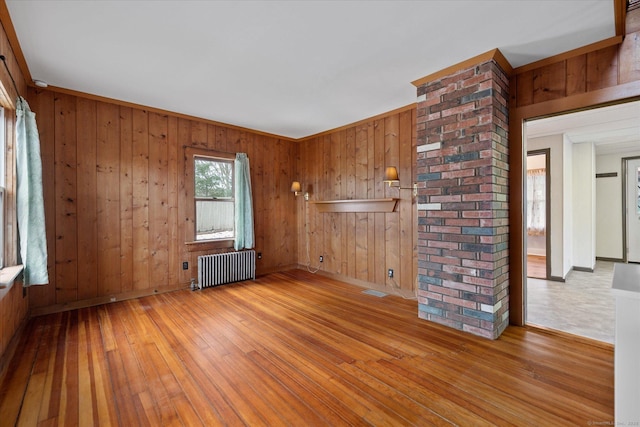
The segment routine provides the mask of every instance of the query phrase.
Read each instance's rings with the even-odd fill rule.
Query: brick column
[[[504,330],[509,322],[508,301],[509,268],[508,257],[508,89],[509,81],[506,74],[493,58],[472,67],[453,72],[448,76],[418,86],[417,124],[418,152],[417,174],[418,186],[418,207],[419,317],[495,340]]]

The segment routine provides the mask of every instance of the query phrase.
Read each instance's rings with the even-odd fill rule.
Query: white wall
[[[600,178],[596,179],[596,257],[619,259],[623,259],[622,236],[623,231],[622,222],[622,158],[640,156],[640,150],[631,152],[601,155],[596,156],[596,173],[608,173],[615,172],[619,175],[615,177]]]
[[[572,144],[573,199],[573,213],[572,217],[573,237],[573,267],[592,269],[595,267],[596,245],[596,226],[595,155],[595,146],[591,143]]]
[[[574,210],[572,202],[573,200],[573,150],[573,144],[566,135],[562,134],[562,141],[563,147],[562,174],[564,179],[562,184],[563,188],[562,199],[563,203],[562,212],[558,213],[562,216],[563,231],[562,236],[562,244],[563,252],[561,277],[565,279],[567,275],[571,270],[573,266],[573,242],[575,237],[573,231],[572,223]]]
[[[562,134],[536,138],[530,138],[526,140],[526,151],[550,148],[550,181],[551,203],[551,214],[550,233],[551,245],[549,249],[551,261],[551,276],[565,278],[572,265],[572,245],[564,245],[565,241],[571,242],[572,232],[569,227],[565,227],[564,210],[571,209],[571,197],[565,199],[565,192],[571,193],[570,186],[565,189],[565,179],[571,182],[571,150],[565,157],[565,142]],[[570,217],[565,221],[570,224]]]

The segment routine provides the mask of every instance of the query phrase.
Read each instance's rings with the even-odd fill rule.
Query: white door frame
[[[621,159],[622,163],[621,167],[622,171],[622,225],[623,263],[628,263],[627,226],[628,217],[627,213],[628,211],[627,188],[628,166],[628,161],[636,160],[640,159],[640,156],[634,156],[630,157],[624,157]]]

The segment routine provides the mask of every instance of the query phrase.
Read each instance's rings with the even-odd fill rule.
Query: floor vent
[[[388,295],[388,294],[385,293],[380,291],[369,289],[365,290],[362,292],[369,295],[372,295],[378,297],[384,297]]]

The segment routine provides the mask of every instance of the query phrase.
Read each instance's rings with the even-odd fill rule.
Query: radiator
[[[198,256],[198,288],[210,287],[224,284],[251,279],[255,279],[255,250],[253,250]]]

